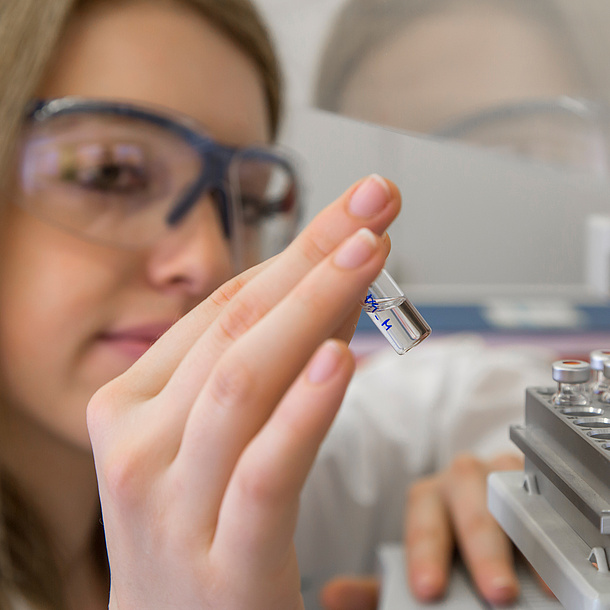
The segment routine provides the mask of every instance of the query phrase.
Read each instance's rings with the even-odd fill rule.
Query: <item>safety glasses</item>
[[[217,143],[189,118],[157,109],[110,101],[71,98],[35,101],[28,110],[21,148],[19,205],[37,217],[87,240],[125,248],[142,248],[150,246],[166,232],[179,225],[200,201],[215,206],[219,226],[229,243],[235,265],[240,270],[280,252],[295,235],[300,215],[298,182],[293,164],[287,156],[272,147],[233,148]]]

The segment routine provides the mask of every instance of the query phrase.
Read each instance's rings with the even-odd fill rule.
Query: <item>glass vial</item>
[[[380,331],[398,354],[403,354],[426,338],[431,332],[431,328],[414,306],[410,302],[385,268],[370,286],[363,304],[363,308]]]
[[[610,358],[610,349],[599,349],[591,352],[590,355],[590,363],[593,374],[593,377],[590,384],[590,390],[592,394],[601,396],[610,390],[609,379],[604,372],[604,362]]]
[[[558,391],[553,395],[552,400],[553,404],[560,406],[584,406],[591,403],[588,386],[591,370],[589,363],[579,360],[561,360],[552,363],[552,376],[554,380],[558,382]]]
[[[606,379],[608,385],[608,389],[602,393],[603,394],[598,395],[601,402],[610,404],[610,360],[605,360],[603,364],[603,374]]]

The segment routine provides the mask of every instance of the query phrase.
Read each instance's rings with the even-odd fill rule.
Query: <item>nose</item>
[[[202,198],[177,225],[169,229],[150,250],[147,262],[147,271],[149,279],[154,287],[165,292],[179,292],[189,296],[204,298],[234,274],[229,242],[225,237],[217,207],[210,195]]]

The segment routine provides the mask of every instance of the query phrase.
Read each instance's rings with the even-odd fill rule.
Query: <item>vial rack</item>
[[[488,489],[488,506],[495,518],[567,610],[610,610],[610,404],[603,402],[598,395],[591,394],[589,404],[581,406],[554,405],[555,388],[529,388],[526,392],[524,424],[510,427],[510,436],[525,456],[524,472],[498,472],[490,474]]]

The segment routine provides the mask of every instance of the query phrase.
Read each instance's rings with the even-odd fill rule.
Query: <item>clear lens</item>
[[[135,248],[149,245],[175,224],[176,228],[195,216],[192,210],[200,202],[217,207],[216,228],[229,241],[236,268],[249,267],[280,252],[295,235],[299,216],[296,181],[292,168],[284,158],[268,148],[235,151],[216,144],[189,124],[147,111],[115,105],[109,109],[99,106],[77,108],[67,99],[50,101],[48,105],[56,114],[41,114],[28,124],[22,140],[21,187],[17,204],[42,219],[86,239],[113,245]]]
[[[293,238],[296,232],[299,218],[299,211],[296,180],[291,168],[278,157],[273,156],[267,150],[246,150],[236,155],[229,172],[232,194],[238,204],[238,211],[243,222],[243,237],[242,252],[244,267],[248,267],[267,259],[282,251]]]
[[[166,230],[166,218],[182,192],[195,182],[202,170],[202,159],[189,144],[168,130],[136,118],[92,113],[73,113],[59,116],[30,125],[23,140],[21,166],[21,205],[30,212],[62,228],[92,240],[131,247],[145,246]]]
[[[589,107],[577,100],[560,98],[556,101],[508,105],[486,110],[453,123],[435,134],[441,137],[451,138],[544,162],[564,168],[605,176],[609,170],[608,138],[602,119],[595,107]]]

